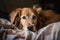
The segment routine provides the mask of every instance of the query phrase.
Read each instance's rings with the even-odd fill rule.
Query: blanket
[[[29,33],[27,37],[25,38],[26,37],[22,37],[21,33],[23,32],[19,29],[13,24],[7,20],[5,19],[1,19],[0,17],[0,40],[60,40],[60,22],[53,23],[48,25],[43,28],[42,28],[38,31],[36,33],[28,31]],[[23,33],[23,35],[24,35],[24,34]]]

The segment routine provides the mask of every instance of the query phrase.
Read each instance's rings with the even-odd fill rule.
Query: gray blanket
[[[36,33],[28,31],[29,34],[28,35],[25,39],[25,37],[21,37],[22,35],[21,36],[22,31],[17,28],[12,24],[8,21],[4,19],[0,19],[0,40],[60,40],[60,22],[53,23],[48,25],[43,28],[42,28]]]
[[[43,28],[39,30],[37,35],[36,40],[60,40],[60,22],[58,22],[50,24]]]

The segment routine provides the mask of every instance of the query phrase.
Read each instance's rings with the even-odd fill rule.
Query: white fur
[[[35,40],[36,35],[37,34],[33,32],[28,30],[27,27],[24,27],[25,35],[25,40],[30,37],[27,36],[31,36],[30,40],[31,38],[31,40]]]

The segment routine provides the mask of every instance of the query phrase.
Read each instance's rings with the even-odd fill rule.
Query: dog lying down
[[[25,32],[26,40],[38,40],[39,39],[39,40],[53,40],[53,38],[55,38],[55,37],[53,37],[53,33],[54,35],[56,34],[54,34],[55,31],[52,31],[56,29],[52,29],[57,27],[53,27],[53,25],[49,27],[50,26],[46,27],[46,25],[51,24],[51,23],[59,22],[60,21],[60,14],[57,13],[52,10],[43,10],[40,7],[38,8],[33,7],[33,8],[17,8],[17,9],[11,12],[11,14],[10,14],[10,19],[12,23],[16,25],[16,27],[18,27],[20,29]],[[37,32],[39,33],[37,34]],[[37,35],[39,35],[38,37]],[[51,29],[50,28],[51,27]],[[42,30],[40,31],[40,30]],[[32,33],[30,34],[30,33]],[[33,35],[35,35],[33,36]],[[50,32],[51,31],[51,32]],[[31,35],[32,34],[32,35]],[[23,36],[23,35],[22,35]],[[52,37],[52,38],[51,37]]]

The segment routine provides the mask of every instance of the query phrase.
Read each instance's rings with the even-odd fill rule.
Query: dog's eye
[[[24,16],[21,18],[26,19],[26,17]]]
[[[31,18],[35,20],[36,18],[36,16],[34,16]]]

